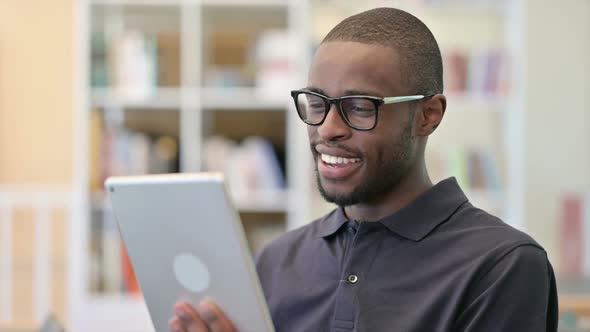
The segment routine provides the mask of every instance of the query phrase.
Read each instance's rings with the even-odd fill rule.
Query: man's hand
[[[198,309],[194,308],[189,302],[178,302],[174,307],[175,316],[170,319],[168,323],[169,327],[172,332],[237,332],[237,331],[233,324],[217,305],[209,301],[204,301],[199,304]]]

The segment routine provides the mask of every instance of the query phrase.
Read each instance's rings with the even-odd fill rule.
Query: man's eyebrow
[[[310,86],[311,87],[307,87],[303,89],[308,91],[317,93],[325,95],[324,91],[321,89],[316,87]]]
[[[350,90],[345,90],[345,95],[354,95],[371,96],[375,96],[380,97],[380,94],[373,91],[363,90],[352,89]]]
[[[344,90],[344,95],[347,96],[352,96],[356,95],[363,96],[375,96],[380,97],[380,94],[373,91],[363,90],[354,89]],[[303,89],[305,90],[313,92],[322,94],[328,96],[322,89],[316,87],[310,86]]]

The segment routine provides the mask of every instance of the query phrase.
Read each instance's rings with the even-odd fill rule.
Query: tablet
[[[196,305],[205,298],[210,298],[224,310],[240,332],[273,332],[273,326],[238,214],[228,198],[222,175],[217,173],[198,173],[123,177],[114,177],[107,179],[105,186],[122,236],[154,326],[157,332],[169,332],[168,321],[173,315],[173,306],[179,300],[185,300]]]

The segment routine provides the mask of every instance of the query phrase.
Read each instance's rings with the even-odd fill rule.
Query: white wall
[[[563,190],[590,191],[590,4],[589,0],[527,0],[526,57],[526,132],[525,136],[526,228],[548,251],[554,264],[558,264],[560,200]]]

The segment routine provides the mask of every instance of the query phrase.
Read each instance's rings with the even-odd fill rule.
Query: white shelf
[[[447,110],[451,112],[471,112],[475,113],[482,112],[503,112],[509,107],[509,101],[507,97],[465,94],[455,94],[451,93],[447,95]]]
[[[122,295],[95,295],[89,294],[89,298],[84,310],[88,310],[84,318],[84,332],[104,332],[105,324],[105,320],[108,321],[108,326],[116,327],[117,331],[136,332],[153,332],[154,330],[147,308],[142,298]]]
[[[201,4],[208,6],[225,7],[223,6],[232,7],[283,7],[289,4],[289,0],[201,0]]]
[[[285,109],[290,101],[289,91],[285,90],[284,96],[276,96],[271,99],[264,97],[272,94],[261,89],[253,88],[243,88],[201,88],[202,104],[203,108],[207,110],[215,109],[232,110],[277,110],[281,111]]]
[[[130,97],[115,88],[92,88],[91,95],[91,105],[94,107],[101,107],[105,108],[112,107],[135,108],[148,109],[179,109],[181,106],[181,90],[178,88],[157,88],[153,93],[148,96],[142,97]]]
[[[90,4],[113,5],[157,5],[176,6],[182,4],[197,4],[201,2],[200,0],[88,0]]]
[[[130,97],[115,88],[93,88],[91,94],[91,103],[93,107],[99,107],[106,108],[111,107],[136,108],[150,110],[159,109],[166,109],[177,110],[182,107],[182,98],[184,93],[188,97],[187,100],[191,105],[187,104],[187,106],[198,106],[198,100],[196,100],[195,95],[200,93],[202,106],[206,110],[257,110],[282,111],[286,109],[291,100],[287,90],[285,90],[284,96],[278,96],[275,98],[266,98],[273,94],[257,88],[240,88],[199,88],[183,90],[179,88],[158,88],[150,95],[143,97]]]
[[[440,15],[461,15],[484,14],[494,14],[501,15],[507,13],[508,7],[505,0],[486,1],[460,0],[462,1],[444,1],[440,4],[413,5],[405,6],[409,10],[425,11],[431,15],[435,14]]]
[[[117,5],[151,5],[149,6],[158,5],[166,6],[189,5],[202,5],[224,7],[222,6],[231,7],[241,7],[245,6],[252,7],[286,6],[289,4],[288,0],[88,0],[92,4]]]

